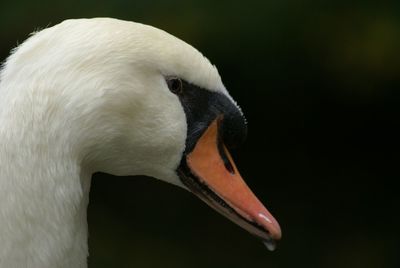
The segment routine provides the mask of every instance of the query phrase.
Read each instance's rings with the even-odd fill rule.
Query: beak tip
[[[282,235],[280,226],[279,224],[273,216],[268,213],[270,215],[266,215],[266,213],[260,213],[262,212],[258,213],[258,217],[260,218],[263,223],[262,224],[267,231],[268,231],[271,238],[271,239],[276,241],[280,240]]]

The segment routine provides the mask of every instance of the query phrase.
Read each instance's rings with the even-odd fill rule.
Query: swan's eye
[[[183,91],[183,85],[182,80],[176,77],[170,77],[172,78],[168,78],[167,81],[168,86],[171,92],[175,94],[181,94]]]

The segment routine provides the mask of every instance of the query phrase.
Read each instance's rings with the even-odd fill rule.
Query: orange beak
[[[281,239],[281,230],[279,224],[271,214],[252,192],[243,180],[236,167],[229,152],[220,139],[219,128],[222,118],[218,117],[210,125],[199,139],[194,148],[186,157],[187,170],[184,174],[184,183],[198,196],[209,205],[254,235],[262,239],[268,248],[272,251],[275,247],[274,241]],[[195,178],[188,178],[188,172]]]

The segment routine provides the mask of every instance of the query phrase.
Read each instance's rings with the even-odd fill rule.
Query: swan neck
[[[38,143],[29,145],[20,140],[20,144],[12,143],[19,138],[9,139],[4,133],[0,133],[0,226],[0,267],[86,267],[88,251],[87,240],[87,212],[91,174],[82,169],[76,161],[68,154],[46,149],[40,146],[40,138],[36,139]]]

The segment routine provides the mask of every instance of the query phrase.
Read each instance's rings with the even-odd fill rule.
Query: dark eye
[[[177,94],[181,94],[183,91],[183,85],[182,80],[176,77],[170,77],[172,78],[167,78],[167,83],[169,88],[172,93]]]

